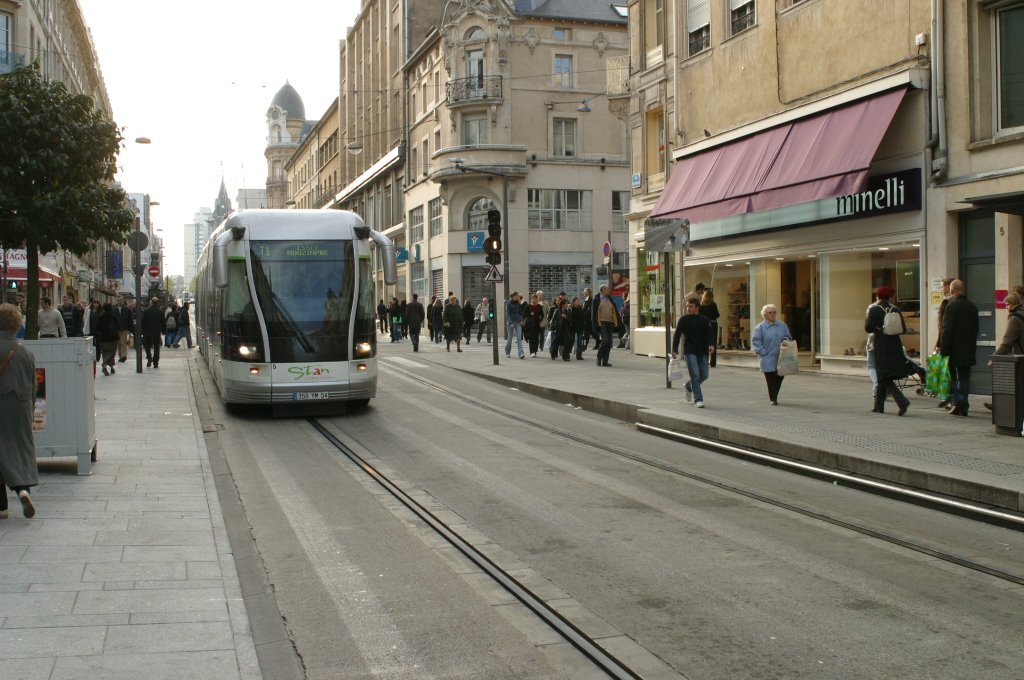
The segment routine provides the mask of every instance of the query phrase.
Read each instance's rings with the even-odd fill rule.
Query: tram
[[[365,226],[358,214],[339,210],[246,210],[233,213],[209,237],[200,257],[196,288],[196,341],[207,362],[222,399],[228,404],[269,404],[275,407],[307,406],[319,411],[339,410],[342,405],[365,406],[376,393],[377,377],[376,312],[371,241],[379,248],[386,284],[394,284],[397,276],[394,245],[388,237]]]

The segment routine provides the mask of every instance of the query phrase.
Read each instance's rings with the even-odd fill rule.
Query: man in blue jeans
[[[515,290],[506,302],[505,307],[505,318],[507,330],[507,336],[505,348],[506,358],[511,356],[512,341],[513,335],[516,339],[518,355],[520,359],[524,359],[525,356],[522,343],[523,335],[523,318],[520,294]]]
[[[684,387],[687,402],[694,401],[697,408],[705,408],[701,386],[709,377],[709,355],[715,351],[710,320],[699,313],[699,301],[695,298],[688,298],[686,302],[686,313],[680,317],[673,338],[672,353],[673,359],[678,357],[680,340],[683,339],[683,352],[690,379]]]

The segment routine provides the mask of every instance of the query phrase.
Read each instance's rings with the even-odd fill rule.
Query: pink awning
[[[902,88],[779,126],[680,160],[677,164],[651,214],[658,218],[686,218],[693,224],[745,213],[762,211],[862,191],[867,183],[869,166],[907,90]]]

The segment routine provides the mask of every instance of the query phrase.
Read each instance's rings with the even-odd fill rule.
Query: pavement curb
[[[448,365],[455,370],[533,395],[627,422],[631,425],[644,424],[683,434],[705,438],[711,441],[745,448],[819,466],[826,469],[908,487],[991,507],[1018,512],[1024,511],[1024,490],[989,475],[972,475],[951,467],[948,471],[914,466],[913,461],[891,453],[881,454],[860,450],[851,445],[826,447],[814,439],[788,433],[786,439],[760,434],[734,424],[725,424],[656,408],[605,398],[504,377],[472,368]]]

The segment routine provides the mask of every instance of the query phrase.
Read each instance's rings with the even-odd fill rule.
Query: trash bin
[[[1014,436],[1022,436],[1024,425],[1024,355],[992,355],[992,421],[998,433]]]
[[[91,336],[71,338],[49,338],[24,342],[35,358],[37,391],[33,427],[37,458],[52,457],[78,457],[78,475],[89,475],[92,471],[92,462],[96,460],[96,444],[94,385],[94,349]]]

